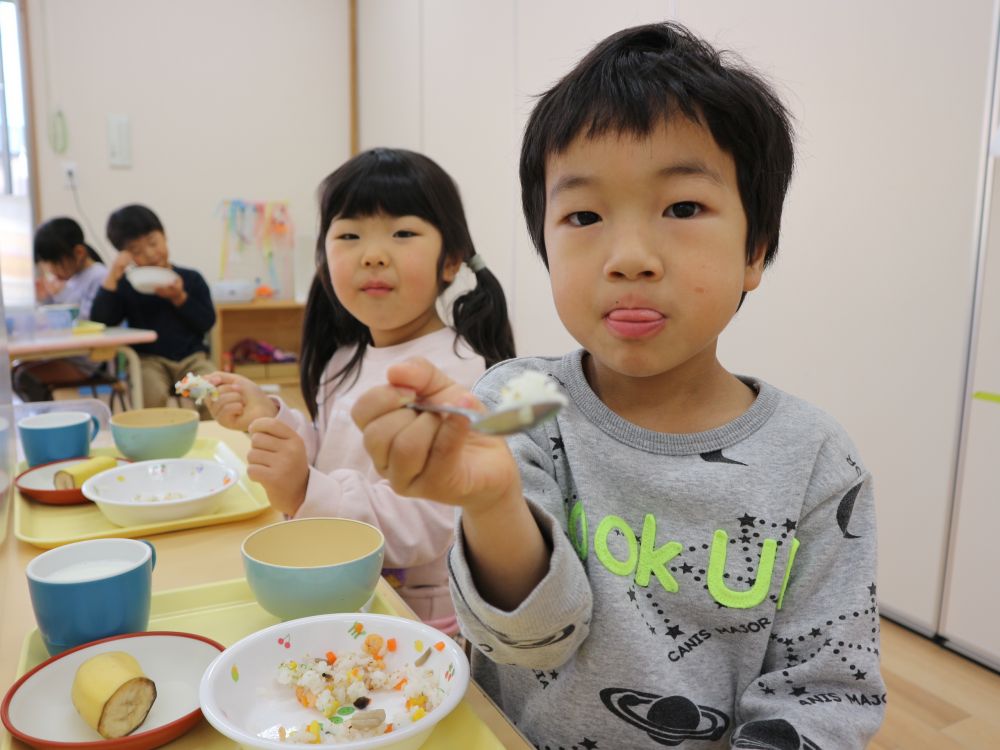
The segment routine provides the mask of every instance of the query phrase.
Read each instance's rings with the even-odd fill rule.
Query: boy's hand
[[[309,477],[309,463],[304,443],[291,427],[276,419],[267,417],[254,420],[250,426],[251,448],[247,455],[247,476],[263,486],[273,507],[288,515],[293,515],[304,501]]]
[[[179,277],[167,285],[155,288],[154,294],[169,301],[174,305],[179,307],[187,301],[188,295],[184,288],[182,278]]]
[[[118,284],[128,267],[135,263],[133,255],[127,251],[119,251],[110,267],[102,285],[106,289],[114,292],[117,288]]]
[[[379,474],[389,480],[396,492],[404,495],[425,498],[452,505],[461,505],[468,511],[487,511],[506,499],[521,502],[520,476],[513,457],[503,439],[473,432],[465,418],[413,411],[402,406],[416,399],[477,409],[483,407],[466,389],[456,384],[426,360],[417,358],[394,365],[387,370],[389,385],[373,388],[361,396],[352,409],[352,417],[363,433],[364,444]]]
[[[219,389],[218,396],[205,400],[210,413],[217,422],[228,429],[247,431],[252,423],[259,418],[273,418],[277,416],[278,407],[257,385],[247,378],[236,374],[218,371],[204,377]]]

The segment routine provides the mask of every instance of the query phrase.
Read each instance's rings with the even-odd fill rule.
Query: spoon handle
[[[422,411],[438,413],[454,414],[464,416],[474,421],[482,415],[469,409],[454,406],[442,405],[438,405],[421,402],[412,402],[405,405],[406,407],[418,411]]]

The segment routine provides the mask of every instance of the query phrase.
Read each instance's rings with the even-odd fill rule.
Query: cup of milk
[[[151,590],[151,576],[155,563],[155,548],[147,541],[121,538],[110,538],[78,542],[53,549],[34,558],[26,568],[30,596],[36,620],[46,649],[53,655],[82,644],[114,635],[145,631],[148,626]]]

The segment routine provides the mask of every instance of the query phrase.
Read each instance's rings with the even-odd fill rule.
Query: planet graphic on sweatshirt
[[[622,688],[604,688],[600,694],[601,700],[614,715],[646,733],[653,740],[666,746],[675,746],[685,741],[694,740],[713,741],[719,739],[729,727],[729,717],[724,713],[711,707],[698,705],[682,695],[663,696]]]
[[[800,735],[790,723],[783,719],[770,719],[750,722],[742,726],[735,734],[732,741],[734,748],[743,748],[755,750],[820,750],[819,746],[814,743],[806,737]]]

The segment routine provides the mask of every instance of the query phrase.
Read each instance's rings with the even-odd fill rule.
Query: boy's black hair
[[[390,216],[416,216],[436,227],[442,236],[442,251],[437,268],[440,292],[449,285],[441,278],[446,261],[467,261],[476,253],[466,220],[458,188],[448,174],[430,158],[408,150],[376,148],[358,154],[324,179],[319,188],[320,230],[316,247],[317,270],[308,295],[304,315],[301,354],[300,383],[305,402],[313,418],[317,417],[317,397],[324,369],[335,352],[341,347],[357,345],[357,349],[349,362],[331,377],[341,383],[358,370],[366,349],[372,341],[368,328],[347,311],[337,297],[332,287],[326,253],[326,235],[332,222],[339,218],[361,218],[382,214]],[[476,272],[477,286],[453,301],[452,314],[455,332],[485,359],[487,366],[516,356],[504,292],[498,280],[486,267]]]
[[[547,159],[564,151],[578,136],[593,138],[611,133],[641,137],[678,114],[707,127],[720,148],[730,154],[735,162],[738,186],[747,221],[746,249],[748,262],[753,260],[757,246],[766,245],[765,266],[772,262],[777,250],[783,201],[792,175],[794,158],[790,114],[768,84],[754,72],[715,49],[677,23],[659,23],[625,29],[604,39],[567,75],[541,96],[527,123],[520,158],[520,174],[523,208],[531,238],[544,263],[548,264],[543,232],[546,206],[545,175]]]
[[[106,234],[109,241],[117,250],[121,251],[130,242],[155,231],[165,232],[163,226],[156,214],[146,206],[138,204],[130,204],[116,210],[108,218],[106,229]]]
[[[102,259],[94,249],[85,242],[83,230],[75,220],[67,217],[58,217],[49,220],[38,227],[35,233],[33,243],[33,256],[36,263],[43,261],[53,263],[57,263],[74,255],[74,248],[78,245],[83,245],[86,249],[89,256],[98,263],[103,263]]]

